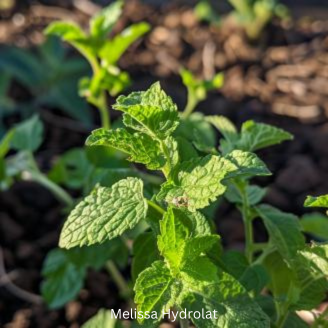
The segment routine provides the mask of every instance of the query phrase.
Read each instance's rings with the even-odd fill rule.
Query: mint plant
[[[187,87],[187,103],[182,115],[183,118],[187,118],[195,109],[198,103],[206,99],[208,91],[221,88],[223,84],[223,77],[224,79],[223,73],[219,73],[215,75],[212,79],[208,80],[201,80],[196,78],[190,71],[186,69],[182,69],[180,72],[183,84]]]
[[[106,93],[107,91],[111,96],[115,96],[130,84],[129,74],[121,71],[116,63],[129,46],[149,30],[149,25],[144,22],[132,25],[125,29],[119,34],[108,39],[108,36],[112,34],[115,25],[122,13],[123,1],[116,1],[91,18],[89,26],[89,33],[84,32],[80,26],[70,22],[55,22],[49,25],[45,32],[48,35],[56,35],[77,49],[89,63],[92,69],[92,77],[85,77],[81,79],[79,87],[81,95],[87,99],[87,101],[100,110],[102,126],[106,128],[110,128],[110,119],[107,106]]]
[[[7,189],[13,182],[15,178],[19,178],[34,181],[42,185],[49,190],[62,202],[68,206],[73,206],[73,201],[70,195],[63,189],[48,178],[39,168],[34,156],[34,152],[39,148],[43,140],[43,125],[38,116],[36,115],[18,124],[7,132],[0,142],[0,189]]]
[[[284,19],[288,18],[289,14],[287,8],[283,5],[277,0],[229,0],[229,3],[233,6],[234,10],[232,15],[235,19],[237,23],[244,27],[247,35],[251,39],[256,40],[261,34],[263,30],[266,26],[274,17],[278,17]]]

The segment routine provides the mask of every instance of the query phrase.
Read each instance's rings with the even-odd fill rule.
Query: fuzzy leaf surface
[[[123,112],[123,121],[125,125],[133,129],[147,134],[153,137],[164,139],[171,134],[175,130],[179,123],[177,107],[172,100],[161,88],[160,84],[157,82],[152,85],[147,91],[133,92],[127,96],[122,95],[118,98],[116,104],[112,107]]]
[[[64,248],[70,248],[77,246],[90,245],[103,242],[122,234],[127,230],[133,228],[138,222],[146,217],[147,209],[147,202],[143,196],[143,184],[141,180],[136,178],[128,178],[118,182],[109,188],[105,187],[96,187],[93,192],[77,205],[70,215],[65,223],[61,233],[59,245]]]
[[[145,164],[148,169],[155,170],[161,168],[165,163],[165,161],[158,141],[143,133],[137,133],[131,134],[125,129],[108,130],[102,128],[94,130],[85,143],[89,146],[100,146],[100,145],[114,148],[123,152],[129,155],[129,161]]]

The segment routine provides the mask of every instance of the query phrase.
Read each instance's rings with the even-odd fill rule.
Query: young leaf
[[[20,123],[15,126],[15,132],[12,138],[11,143],[12,148],[19,150],[26,150],[32,152],[39,148],[42,142],[43,136],[43,125],[38,116],[39,115],[34,115],[29,119]]]
[[[180,288],[178,284],[176,284],[168,269],[165,265],[163,261],[157,261],[152,264],[152,266],[143,271],[138,277],[134,287],[135,293],[135,302],[138,306],[138,311],[146,312],[147,311],[151,312],[156,310],[158,320],[160,320],[163,311],[167,311],[173,305]],[[144,322],[144,318],[139,320],[140,324]]]
[[[80,327],[83,328],[113,328],[117,327],[116,323],[116,319],[112,316],[111,311],[103,309],[102,309],[98,311],[98,313],[91,318]]]
[[[184,251],[185,241],[190,235],[191,229],[191,225],[189,219],[181,212],[170,207],[165,214],[163,219],[160,223],[160,229],[161,233],[158,237],[158,247],[161,254],[166,260],[170,268],[174,271],[178,269],[180,265]]]
[[[51,23],[46,29],[45,32],[46,35],[55,35],[61,38],[65,41],[78,41],[82,40],[86,38],[86,34],[82,31],[80,27],[74,23],[70,22],[62,22],[59,21]]]
[[[269,233],[271,241],[276,247],[282,256],[288,260],[293,259],[296,254],[298,250],[303,248],[305,244],[305,239],[301,232],[301,227],[299,223],[298,218],[294,215],[287,213],[282,212],[268,205],[259,205],[256,209],[259,216],[263,221]]]
[[[148,168],[154,170],[159,169],[164,166],[165,162],[159,142],[146,134],[142,133],[138,133],[132,134],[124,129],[108,130],[101,128],[100,129],[94,130],[87,140],[85,145],[92,146],[99,146],[101,145],[111,147],[126,153],[130,156],[128,159],[133,162],[145,164]]]
[[[278,144],[286,140],[292,140],[293,136],[289,133],[279,128],[269,125],[261,123],[256,123],[251,120],[243,123],[241,130],[241,137],[238,143],[238,148],[247,151],[254,151],[273,145]]]
[[[141,180],[136,178],[127,178],[116,183],[111,188],[103,187],[96,187],[94,191],[75,207],[65,223],[61,233],[59,245],[64,248],[70,248],[77,246],[90,245],[103,242],[122,234],[128,229],[133,228],[138,222],[146,217],[147,209],[147,202],[143,196],[143,184]]]
[[[123,5],[123,1],[117,0],[102,10],[91,19],[90,24],[90,33],[92,37],[97,38],[105,38],[109,34],[121,15]]]
[[[119,35],[115,36],[112,40],[107,41],[100,51],[99,54],[100,58],[103,60],[105,65],[114,65],[119,60],[122,55],[130,45],[150,30],[150,25],[146,23],[142,22],[137,24],[132,25],[122,31]]]
[[[324,195],[322,196],[314,197],[309,195],[305,201],[304,206],[307,207],[321,207],[328,208],[328,195]]]
[[[123,121],[125,125],[133,129],[147,134],[152,137],[163,139],[171,134],[175,130],[179,123],[177,107],[172,100],[161,88],[158,82],[152,85],[147,91],[138,92],[134,92],[127,96],[122,96],[118,97],[117,101],[113,108],[124,112],[123,117]]]

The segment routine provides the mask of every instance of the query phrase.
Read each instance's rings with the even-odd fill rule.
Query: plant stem
[[[245,186],[238,186],[242,199],[242,216],[245,228],[245,253],[247,260],[248,258],[249,263],[252,263],[253,259],[253,243],[254,245],[253,236],[252,218],[249,214],[249,206],[246,193],[246,189]]]
[[[29,168],[28,172],[32,180],[39,183],[52,192],[57,198],[68,206],[70,207],[73,205],[74,201],[72,197],[65,190],[55,183],[49,179],[46,175],[41,172],[32,153],[30,152],[26,152],[29,163]]]
[[[117,286],[119,290],[122,297],[129,300],[129,305],[132,309],[135,306],[131,299],[132,293],[131,289],[130,288],[122,275],[118,269],[113,261],[110,260],[106,262],[106,268],[109,273]]]
[[[160,207],[160,206],[156,204],[152,201],[151,200],[147,200],[148,205],[154,209],[162,215],[165,214],[165,210]]]
[[[281,316],[279,316],[276,324],[276,328],[283,328],[289,313],[289,311],[285,311]]]
[[[197,100],[195,96],[193,95],[193,91],[192,91],[188,89],[188,97],[186,106],[184,110],[181,115],[183,119],[184,118],[185,119],[190,116],[190,115],[194,110],[197,105]]]
[[[110,129],[111,124],[110,123],[110,116],[109,111],[107,108],[106,94],[103,92],[102,92],[99,100],[100,104],[98,107],[99,111],[100,111],[101,121],[102,127],[106,129]]]
[[[180,328],[189,328],[189,320],[187,319],[181,319],[180,317],[179,321],[180,325]]]

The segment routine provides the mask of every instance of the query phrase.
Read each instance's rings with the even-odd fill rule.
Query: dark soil
[[[295,140],[263,151],[259,153],[275,176],[257,181],[262,184],[268,184],[270,189],[265,201],[284,210],[300,215],[304,213],[303,202],[307,194],[325,194],[328,190],[328,32],[328,21],[313,19],[303,19],[282,26],[275,22],[269,26],[259,42],[251,45],[240,30],[226,24],[221,30],[197,22],[190,8],[170,5],[158,10],[135,1],[129,1],[123,18],[118,25],[118,30],[133,22],[144,20],[149,21],[153,27],[152,31],[145,39],[132,47],[121,61],[121,67],[129,72],[134,79],[133,90],[146,89],[154,80],[160,80],[162,85],[182,109],[185,103],[186,93],[177,73],[182,65],[201,76],[210,77],[215,71],[223,71],[225,75],[225,85],[221,90],[211,93],[208,99],[199,105],[198,110],[207,114],[224,114],[239,125],[248,118],[280,126],[294,134]],[[47,252],[57,245],[59,232],[66,215],[62,207],[51,194],[37,184],[18,181],[9,191],[0,193],[0,242],[3,250],[6,269],[18,286],[39,295],[40,274],[42,263]],[[0,285],[0,327],[78,327],[101,307],[116,308],[121,306],[116,288],[106,273],[91,271],[85,287],[81,292],[78,300],[70,303],[63,310],[51,311],[43,305],[32,305],[17,298]],[[46,4],[18,4],[14,11],[3,13],[0,23],[0,42],[14,44],[27,47],[42,42],[43,37],[41,32],[45,25],[53,19],[64,18],[68,15],[82,24],[87,22],[87,16],[62,0],[62,7],[56,7],[57,11],[47,9]],[[58,154],[71,147],[82,145],[88,133],[73,131],[49,118],[46,122],[47,138],[37,157],[41,165],[46,169]],[[239,248],[243,246],[243,227],[239,214],[224,202],[217,213],[217,226],[227,248]],[[257,225],[257,240],[266,239],[262,225]],[[55,6],[55,1],[48,1],[49,5]],[[59,110],[54,115],[62,115]]]

